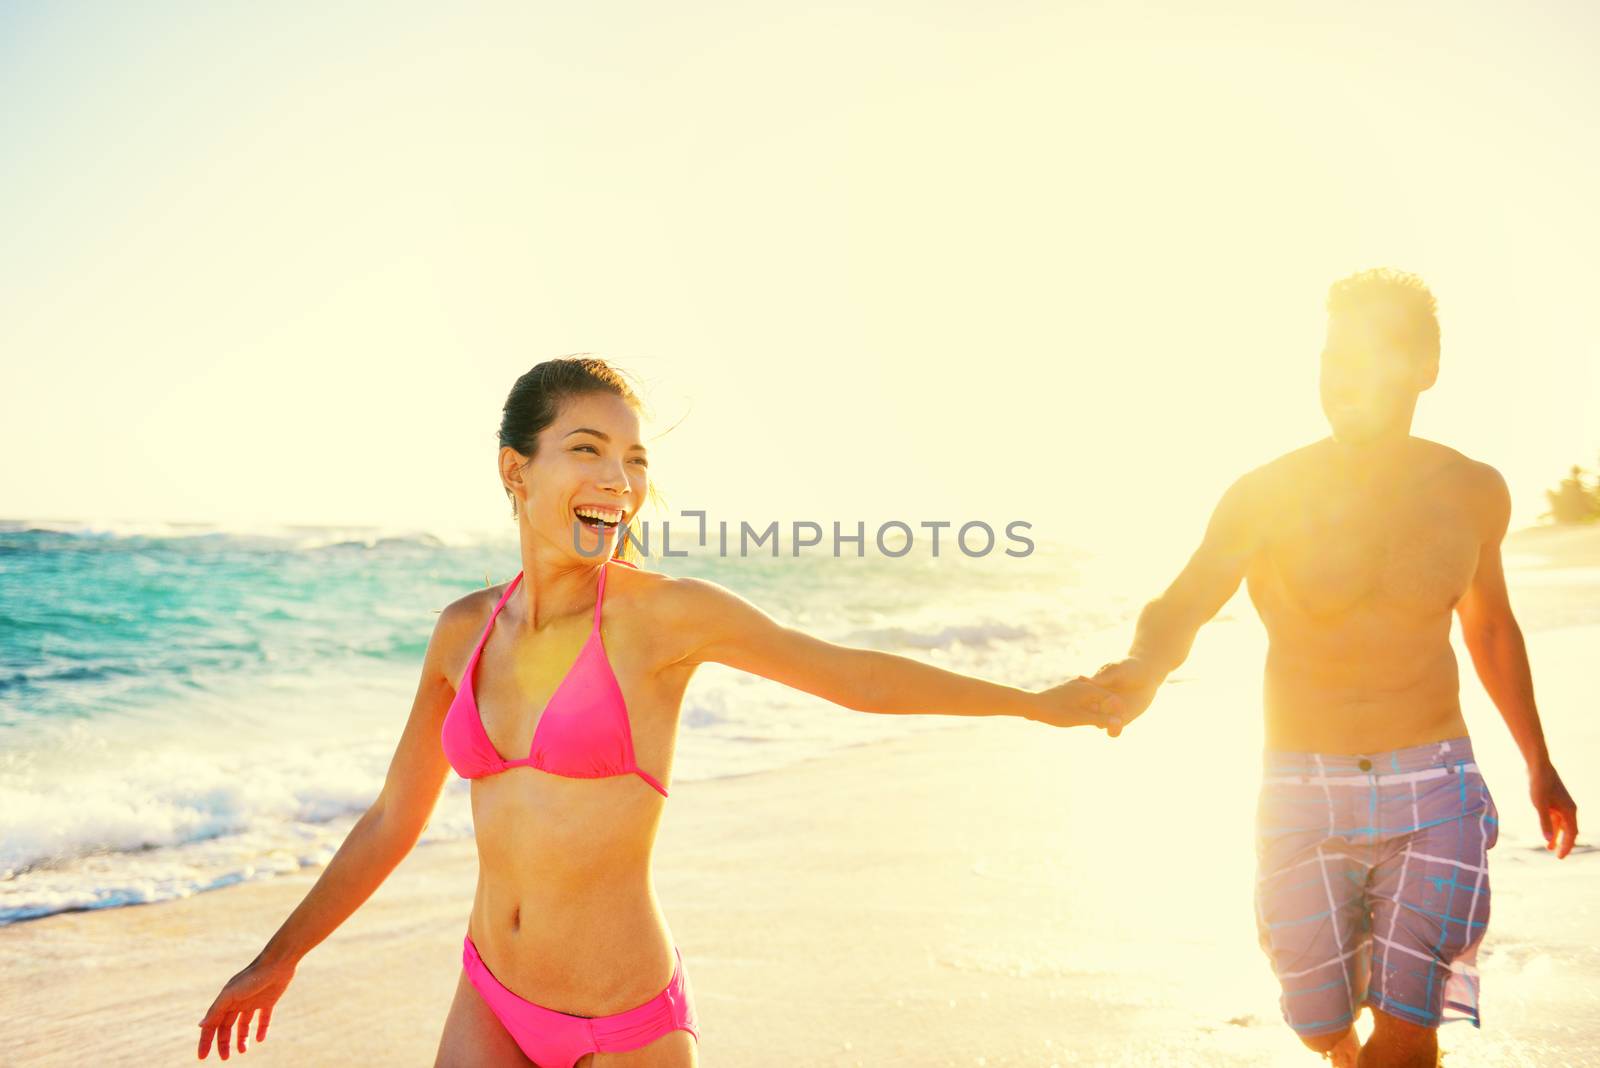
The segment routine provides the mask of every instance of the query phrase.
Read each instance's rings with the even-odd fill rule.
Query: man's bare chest
[[[1444,490],[1405,493],[1363,492],[1359,489],[1304,495],[1271,518],[1253,591],[1282,598],[1301,612],[1320,619],[1358,611],[1420,616],[1448,612],[1469,586],[1477,565],[1481,537],[1468,504]]]

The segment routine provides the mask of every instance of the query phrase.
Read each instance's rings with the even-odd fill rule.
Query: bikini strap
[[[493,610],[491,619],[495,618],[506,603],[517,585],[523,576],[523,572],[519,571],[518,575],[510,582]]]
[[[507,602],[511,594],[522,577],[523,573],[519,571],[518,575],[509,583],[506,590],[499,599],[493,609],[486,625],[481,634],[473,653],[472,659],[476,660],[492,629],[499,613]]]
[[[637,569],[637,565],[617,557],[613,557],[602,563],[597,588],[597,595],[593,627],[598,631],[600,624],[601,612],[609,563],[616,563]]]

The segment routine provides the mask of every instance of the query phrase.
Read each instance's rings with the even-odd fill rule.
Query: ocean
[[[61,912],[163,901],[326,863],[378,791],[407,716],[435,615],[445,604],[475,588],[508,580],[520,566],[513,537],[307,526],[235,531],[201,524],[93,524],[0,520],[0,926]],[[1084,649],[1125,641],[1138,606],[1157,589],[1118,585],[1084,553],[1043,547],[1028,557],[962,555],[725,557],[710,553],[644,561],[645,567],[717,580],[780,620],[829,640],[918,656],[949,668],[1033,689],[1095,668]],[[674,772],[676,782],[744,774],[808,759],[894,733],[950,726],[950,716],[867,716],[717,665],[705,665],[686,694]],[[452,775],[421,842],[471,836],[467,783]]]

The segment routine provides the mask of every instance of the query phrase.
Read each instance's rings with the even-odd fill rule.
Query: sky
[[[1027,520],[1042,539],[1118,540],[1137,530],[1196,540],[1218,494],[1242,471],[1325,434],[1315,387],[1326,285],[1351,271],[1384,264],[1420,273],[1439,298],[1441,379],[1420,403],[1414,431],[1497,466],[1511,485],[1516,523],[1533,523],[1568,466],[1600,461],[1600,349],[1593,310],[1600,285],[1600,67],[1591,61],[1600,15],[1585,5],[919,3],[892,4],[0,5],[0,517],[511,529],[495,466],[498,412],[515,378],[543,358],[591,351],[634,374],[651,409],[652,476],[669,505],[735,521]]]

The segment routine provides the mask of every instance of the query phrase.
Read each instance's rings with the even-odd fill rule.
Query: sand
[[[966,720],[752,776],[675,784],[657,852],[656,886],[694,987],[703,1027],[701,1062],[707,1065],[1316,1065],[1278,1019],[1275,984],[1252,937],[1250,845],[1258,746],[1259,625],[1236,605],[1200,639],[1189,669],[1121,740],[1009,720]],[[51,917],[0,929],[0,1064],[179,1064],[194,1059],[198,1020],[224,981],[253,956],[316,878],[311,870],[170,903]],[[1561,863],[1542,852],[1516,757],[1463,659],[1464,706],[1504,823],[1491,863],[1495,913],[1482,955],[1484,1031],[1453,1023],[1441,1033],[1449,1067],[1600,1064],[1600,862],[1588,846]],[[477,865],[470,841],[420,846],[356,915],[306,959],[277,1009],[268,1040],[232,1062],[251,1065],[430,1064],[456,980]],[[1600,796],[1600,727],[1594,724],[1593,664],[1600,628],[1560,626],[1528,634],[1551,745],[1581,807]]]

